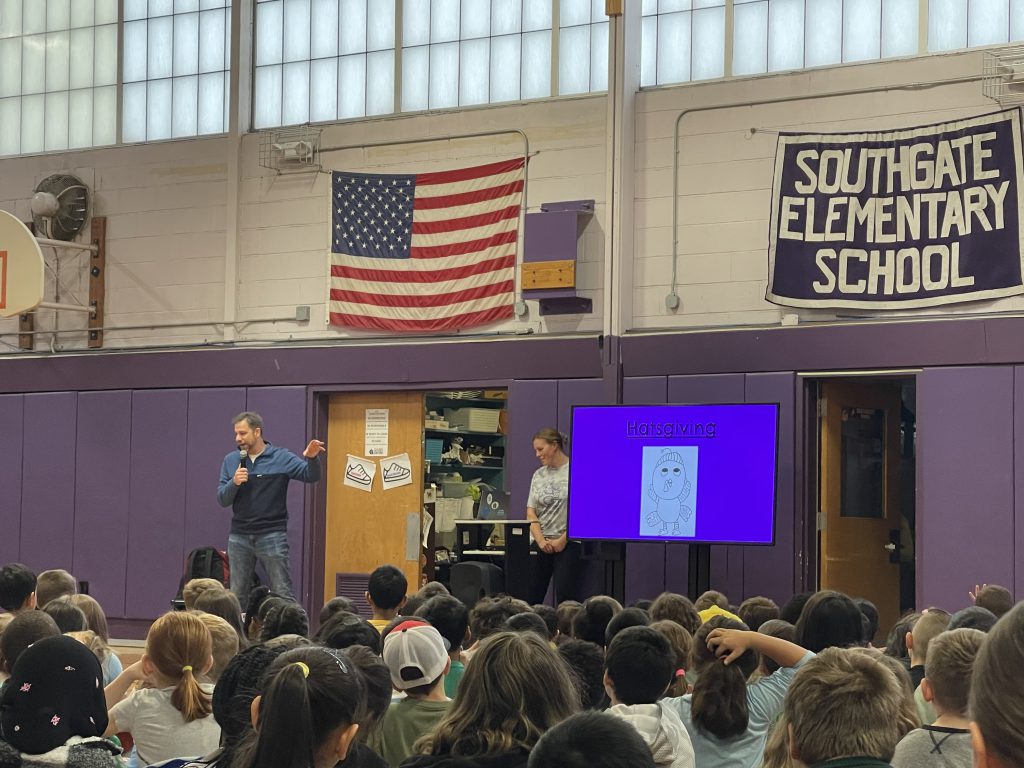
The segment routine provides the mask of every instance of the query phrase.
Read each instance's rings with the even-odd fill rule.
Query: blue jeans
[[[244,612],[247,605],[249,591],[257,560],[262,564],[270,580],[270,587],[272,591],[290,600],[295,600],[289,570],[289,546],[286,532],[273,532],[258,535],[230,534],[228,540],[228,552],[231,580],[231,589],[237,596]]]

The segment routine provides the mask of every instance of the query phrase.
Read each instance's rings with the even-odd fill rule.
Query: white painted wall
[[[259,166],[259,134],[244,136],[238,194],[227,189],[229,139],[222,137],[0,160],[0,206],[28,221],[30,196],[36,183],[51,172],[72,169],[93,188],[94,214],[108,216],[107,327],[206,322],[224,319],[226,259],[226,204],[238,200],[238,320],[294,317],[296,305],[311,306],[311,322],[252,323],[238,328],[237,340],[345,338],[350,332],[326,326],[329,174],[278,175]],[[512,128],[525,130],[530,140],[528,206],[535,211],[542,202],[590,198],[597,199],[596,213],[586,231],[577,278],[583,294],[593,299],[594,314],[541,318],[533,301],[528,317],[485,328],[485,332],[531,330],[535,332],[600,332],[601,319],[605,157],[605,95],[330,125],[323,130],[324,147]],[[518,136],[505,136],[334,152],[323,156],[324,169],[405,173],[447,169],[512,157],[523,152]],[[108,331],[105,347],[130,347],[217,342],[224,337],[221,325]],[[62,256],[62,282],[85,302],[88,292],[83,270],[73,268],[87,257]],[[0,349],[16,343],[17,319],[0,320]],[[85,348],[85,334],[61,335],[55,345],[66,350]],[[61,329],[85,328],[84,316],[63,312],[57,320]],[[39,310],[36,329],[54,329],[55,312]],[[51,336],[41,334],[37,348],[49,348]],[[47,300],[54,298],[52,279],[47,286]]]
[[[865,95],[827,98],[825,94],[844,90],[930,82],[981,75],[982,53],[973,52],[806,71],[645,91],[637,99],[636,130],[634,306],[632,329],[644,329],[779,324],[782,314],[798,313],[802,322],[836,319],[835,312],[781,308],[766,301],[768,236],[776,136],[773,131],[852,131],[902,128],[995,111],[999,106],[983,97],[979,82],[908,91],[891,90]],[[679,310],[669,311],[664,302],[671,280],[673,151],[672,142],[674,122],[681,110],[791,96],[819,96],[814,99],[767,106],[746,106],[686,115],[681,123],[679,191]],[[1024,298],[898,312],[901,317],[1024,308]],[[876,312],[872,316],[893,316],[897,314]]]

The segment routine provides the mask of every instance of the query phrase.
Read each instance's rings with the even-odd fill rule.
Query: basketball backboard
[[[44,261],[40,247],[34,236],[24,224],[10,213],[0,210],[0,317],[10,317],[36,308],[42,302],[44,287]]]

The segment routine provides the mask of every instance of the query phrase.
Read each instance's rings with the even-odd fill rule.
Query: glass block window
[[[648,86],[716,78],[725,76],[726,0],[642,0],[641,60],[641,86]]]
[[[1000,44],[1024,40],[1024,0],[882,0],[642,0],[641,85],[648,86],[684,82],[728,75],[739,76],[907,56]],[[726,72],[721,61],[723,33],[732,37],[732,57]],[[724,7],[732,2],[732,27],[726,31]],[[927,50],[922,50],[921,37],[927,38]]]
[[[401,111],[412,111],[545,97],[551,96],[552,36],[552,0],[403,0]]]
[[[255,128],[388,114],[394,111],[396,10],[394,0],[258,0],[256,8],[254,123]]]
[[[607,90],[608,56],[608,23],[603,0],[559,0],[558,93],[564,95]]]
[[[117,141],[117,0],[0,0],[0,155],[26,154],[113,144]]]
[[[124,11],[122,36],[123,54],[122,137],[125,143],[222,133],[228,130],[230,43],[230,0],[123,0]]]

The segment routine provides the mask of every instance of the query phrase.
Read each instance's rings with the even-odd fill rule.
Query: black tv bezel
[[[622,543],[663,543],[757,547],[767,547],[776,545],[776,528],[778,513],[780,420],[781,422],[781,403],[776,401],[740,402],[720,403],[672,403],[572,405],[570,417],[570,466],[567,505],[567,538],[572,541],[598,541]],[[756,542],[666,537],[653,537],[631,538],[583,537],[571,535],[573,466],[572,461],[573,430],[575,426],[576,409],[668,408],[679,407],[720,407],[722,406],[772,406],[775,412],[774,473],[771,518],[771,541],[766,542],[760,541]]]

